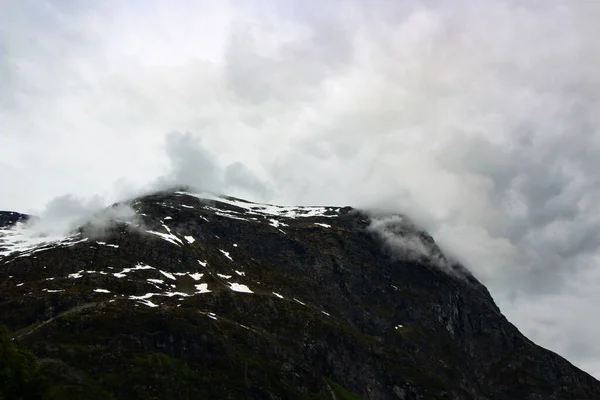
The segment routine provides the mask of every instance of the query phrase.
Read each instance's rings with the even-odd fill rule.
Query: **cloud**
[[[145,232],[143,221],[132,207],[131,205],[124,203],[116,203],[109,207],[96,211],[92,215],[80,220],[82,224],[81,228],[84,235],[96,239],[105,237],[118,225],[125,224],[128,230],[132,231]]]
[[[217,161],[209,151],[202,146],[201,141],[190,134],[172,133],[166,137],[166,152],[170,162],[170,166],[171,170],[169,174],[159,179],[160,183],[165,186],[181,184],[189,184],[200,187],[207,190],[220,192],[224,184],[223,179],[222,170]]]
[[[125,223],[132,229],[141,229],[143,222],[129,204],[121,203],[106,207],[104,199],[99,197],[81,198],[71,195],[65,195],[54,198],[49,202],[41,213],[28,220],[23,233],[31,236],[60,237],[65,236],[81,228],[84,235],[93,238],[100,238],[105,236],[112,228],[121,223]]]
[[[82,199],[72,195],[62,195],[49,201],[41,213],[30,220],[28,228],[34,234],[51,236],[65,234],[78,227],[81,223],[103,207],[104,203],[102,199],[98,197],[94,197],[87,199]]]
[[[408,215],[416,224],[425,228],[446,252],[459,259],[487,285],[504,313],[528,336],[600,376],[599,323],[590,320],[588,311],[600,300],[599,256],[600,240],[600,115],[600,46],[597,19],[600,3],[561,0],[411,1],[330,1],[316,9],[304,1],[194,2],[118,2],[50,1],[43,4],[25,0],[7,4],[0,16],[0,146],[3,150],[0,207],[27,211],[42,209],[49,200],[68,192],[87,199],[97,195],[109,203],[158,183],[182,182],[261,201],[350,205]]]
[[[173,132],[166,136],[165,150],[169,161],[169,172],[165,175],[159,177],[151,186],[151,190],[163,190],[178,186],[189,186],[196,189],[234,196],[244,197],[248,195],[252,196],[269,197],[270,190],[249,168],[240,162],[224,165],[207,149],[203,146],[201,138],[189,133]]]
[[[367,230],[373,233],[383,240],[392,257],[399,260],[419,264],[422,266],[432,266],[441,270],[460,279],[471,279],[472,275],[454,259],[443,253],[435,243],[433,238],[406,217],[396,214],[387,215],[375,212],[370,212],[371,221]]]

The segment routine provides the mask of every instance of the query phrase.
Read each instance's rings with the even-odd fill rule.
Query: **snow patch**
[[[198,281],[202,278],[204,274],[202,273],[189,273],[189,276],[196,281]]]
[[[271,222],[268,224],[274,227],[277,228],[281,225],[283,225],[280,222],[274,219],[270,219],[269,221]]]
[[[248,286],[241,284],[235,283],[231,283],[230,285],[230,289],[237,292],[251,293],[255,293],[254,292],[250,290]]]
[[[140,263],[137,264],[137,265],[131,268],[123,268],[123,270],[118,273],[113,273],[112,275],[118,278],[122,278],[126,276],[126,274],[132,271],[138,270],[142,270],[155,269],[154,267]]]
[[[267,204],[261,204],[249,202],[228,198],[220,197],[210,193],[204,192],[200,193],[180,192],[175,192],[178,194],[189,195],[204,200],[210,200],[227,204],[244,209],[244,213],[240,213],[232,210],[227,210],[227,216],[231,218],[235,217],[233,214],[237,214],[247,218],[248,215],[271,216],[292,218],[315,217],[336,217],[339,213],[340,207],[297,206],[279,206]],[[237,217],[235,218],[247,220],[246,218]],[[215,209],[212,207],[206,207],[210,209]]]
[[[158,293],[147,293],[141,296],[135,296],[133,295],[129,296],[129,299],[136,300],[141,300],[150,298],[156,295],[161,295]]]
[[[217,318],[214,313],[208,313],[208,315],[207,313],[208,317],[214,320],[217,320]]]
[[[184,236],[184,237],[188,242],[189,243],[191,244],[195,242],[195,238],[191,236]]]
[[[23,253],[18,257],[25,257],[37,252],[51,249],[57,247],[67,247],[87,241],[89,238],[81,238],[81,233],[73,233],[69,235],[56,234],[41,234],[26,223],[22,222],[19,222],[7,228],[0,228],[0,257],[9,255],[13,253]]]
[[[69,274],[68,277],[69,278],[75,279],[82,278],[83,275],[81,274],[85,271],[83,270],[81,270],[76,273]]]
[[[208,289],[208,284],[204,283],[200,284],[197,284],[195,285],[196,291],[197,294],[202,293],[208,293],[212,291]]]
[[[168,233],[167,234],[155,231],[149,230],[145,231],[147,232],[154,235],[158,236],[165,240],[178,246],[180,246],[183,244],[181,240],[178,237],[171,233],[170,228],[163,224],[162,226],[166,229]]]
[[[166,292],[162,294],[164,296],[171,297],[175,296],[186,297],[192,296],[191,295],[186,293],[180,292]]]
[[[159,272],[168,278],[172,280],[176,280],[175,276],[172,274],[171,273],[160,270],[159,271]]]
[[[230,255],[230,253],[223,250],[220,250],[222,254],[226,256],[229,260],[233,261],[234,260],[230,257],[229,253]]]
[[[156,304],[149,300],[142,299],[138,301],[147,306],[154,308],[158,307],[160,306]]]
[[[240,217],[232,214],[223,212],[215,208],[211,207],[206,207],[215,213],[217,215],[232,219],[240,220],[245,221],[250,221],[246,218]]]

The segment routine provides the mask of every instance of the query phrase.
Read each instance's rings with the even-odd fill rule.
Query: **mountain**
[[[166,191],[131,200],[132,213],[126,218],[96,219],[63,236],[34,236],[28,228],[28,215],[0,212],[0,322],[7,326],[16,344],[27,346],[35,355],[50,385],[48,398],[96,399],[600,399],[600,383],[559,356],[532,343],[504,318],[485,287],[461,266],[446,258],[430,236],[400,216],[377,216],[347,207],[286,207],[257,204],[238,199],[183,191]]]

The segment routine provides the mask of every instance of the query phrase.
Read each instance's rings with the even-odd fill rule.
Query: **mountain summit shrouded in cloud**
[[[483,285],[458,263],[445,256],[432,237],[401,215],[380,213],[377,217],[351,207],[272,205],[178,188],[133,198],[128,207],[136,217],[128,221],[114,219],[102,237],[88,235],[89,229],[77,229],[51,241],[25,244],[16,238],[22,233],[23,215],[0,212],[0,318],[10,330],[2,332],[21,348],[25,345],[39,358],[39,368],[29,368],[45,378],[52,399],[275,399],[512,399],[597,399],[600,395],[600,382],[556,354],[535,345],[506,320]],[[32,385],[12,379],[9,385],[0,385],[0,393],[22,393]],[[4,363],[1,376],[19,376],[17,362]],[[118,204],[99,213],[109,215]]]
[[[102,205],[155,188],[158,182],[214,186],[214,190],[256,200],[295,204],[350,204],[368,209],[401,212],[426,228],[446,252],[460,259],[489,289],[503,311],[532,339],[554,350],[595,375],[600,374],[600,324],[591,319],[600,296],[600,183],[597,176],[600,148],[598,106],[600,94],[600,49],[598,20],[600,3],[561,0],[537,1],[333,1],[321,6],[299,1],[234,2],[131,2],[37,1],[0,2],[0,209],[38,211],[69,192],[86,207],[101,198]]]

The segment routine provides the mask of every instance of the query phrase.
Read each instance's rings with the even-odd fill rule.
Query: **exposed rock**
[[[83,228],[60,241],[26,247],[5,241],[0,264],[0,318],[18,341],[27,344],[39,356],[57,388],[71,388],[72,398],[157,399],[239,398],[258,399],[352,398],[383,399],[600,399],[600,383],[562,358],[532,343],[503,317],[485,287],[460,266],[445,259],[431,237],[410,224],[388,230],[391,234],[412,235],[425,247],[427,256],[399,256],[372,227],[369,215],[347,207],[280,207],[259,205],[232,198],[200,197],[184,192],[168,192],[146,196],[131,203],[140,218],[139,224],[115,221],[102,239],[87,237]],[[0,214],[1,235],[14,228],[19,216]]]

